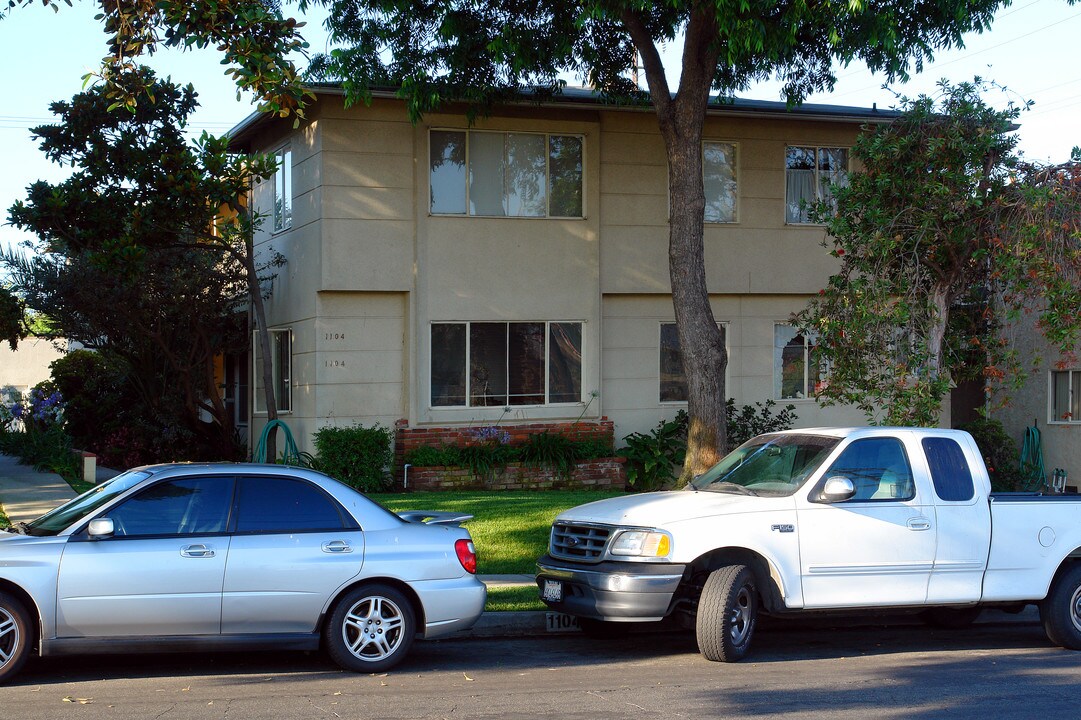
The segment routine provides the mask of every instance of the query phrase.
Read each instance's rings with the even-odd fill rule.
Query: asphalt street
[[[344,718],[546,718],[603,720],[609,718],[1041,718],[1076,718],[1081,689],[1081,654],[1050,646],[1037,622],[983,623],[961,631],[936,630],[916,624],[854,627],[774,621],[760,629],[753,656],[738,664],[712,664],[699,657],[691,632],[645,633],[600,642],[577,635],[419,642],[408,660],[390,673],[370,675],[345,674],[319,653],[260,653],[205,655],[106,656],[36,660],[11,685],[0,688],[0,703],[7,717],[34,718]]]

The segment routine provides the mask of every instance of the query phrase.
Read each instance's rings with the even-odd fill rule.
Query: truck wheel
[[[415,618],[413,608],[408,598],[398,590],[388,585],[372,584],[350,590],[340,599],[325,625],[324,638],[328,655],[342,668],[356,672],[382,672],[399,663],[408,652],[415,635]]]
[[[709,661],[735,662],[744,658],[750,647],[756,625],[759,599],[753,570],[744,565],[732,565],[722,567],[712,572],[703,587],[696,615],[696,637],[701,654]]]
[[[934,627],[949,629],[961,629],[969,626],[982,614],[982,607],[957,608],[941,607],[932,608],[921,613],[920,617],[925,623]]]
[[[29,654],[32,643],[30,618],[22,602],[6,592],[0,592],[0,682],[5,682],[18,673]]]
[[[1041,617],[1047,636],[1053,643],[1069,649],[1081,650],[1081,563],[1075,562],[1055,579],[1047,596],[1039,605]]]

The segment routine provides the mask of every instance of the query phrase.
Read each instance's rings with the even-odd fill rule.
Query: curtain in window
[[[430,209],[433,214],[466,214],[466,173],[465,169],[466,137],[465,132],[433,131],[430,134]]]
[[[703,175],[706,204],[705,222],[724,223],[736,221],[736,170],[735,147],[732,143],[703,142]]]
[[[549,403],[573,403],[582,401],[581,373],[582,369],[582,323],[551,323],[549,327]]]
[[[503,216],[507,214],[503,203],[504,183],[504,173],[505,135],[501,133],[480,133],[469,133],[469,192],[470,214],[485,216]]]

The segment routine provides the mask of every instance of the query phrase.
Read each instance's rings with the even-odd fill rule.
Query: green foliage
[[[531,584],[524,586],[496,586],[488,588],[485,612],[543,611],[547,609],[546,605],[540,600],[536,584]]]
[[[501,441],[498,436],[460,446],[443,444],[438,447],[420,446],[405,453],[404,462],[416,467],[467,467],[475,474],[481,477],[487,477],[510,462],[520,462],[539,467],[549,467],[565,478],[572,473],[577,461],[613,456],[613,450],[610,443],[598,440],[572,440],[561,434],[545,431],[532,434],[522,444],[515,446]]]
[[[72,451],[71,439],[59,424],[42,427],[28,425],[25,430],[15,431],[0,431],[0,452],[19,457],[22,464],[31,465],[39,470],[58,474],[66,478],[78,477],[80,471],[79,464]]]
[[[60,390],[67,404],[65,411],[65,426],[76,447],[92,451],[107,437],[118,431],[124,425],[134,421],[137,397],[125,383],[126,367],[122,362],[106,354],[85,350],[75,350],[55,360],[50,366],[52,382]]]
[[[315,468],[364,492],[376,492],[390,485],[389,467],[393,459],[391,430],[378,425],[367,427],[355,425],[349,427],[324,427],[315,432],[313,436],[316,449]]]
[[[25,338],[28,334],[26,324],[25,309],[21,300],[7,287],[0,285],[0,342],[7,341],[12,351],[16,350],[19,341]]]
[[[977,445],[987,467],[991,480],[992,490],[996,492],[1007,492],[1019,489],[1022,483],[1022,476],[1019,465],[1019,451],[1014,440],[1005,430],[1000,421],[981,418],[958,427],[971,434]]]
[[[795,322],[805,331],[818,337],[814,358],[829,368],[829,383],[818,395],[826,403],[852,403],[862,409],[873,423],[934,425],[938,422],[942,401],[954,381],[982,376],[993,382],[1023,380],[1022,368],[1008,340],[1010,319],[1038,308],[1038,327],[1067,359],[1073,356],[1081,331],[1081,172],[1077,163],[1045,169],[1022,161],[1014,152],[1016,137],[1011,133],[1021,108],[1010,105],[1002,111],[989,106],[980,95],[987,87],[978,82],[940,86],[939,96],[904,99],[902,116],[859,137],[853,153],[863,169],[850,175],[848,187],[832,186],[832,201],[817,204],[811,216],[826,225],[832,254],[840,260],[839,270]]]
[[[670,486],[677,476],[686,452],[689,414],[681,409],[672,420],[662,420],[649,434],[633,433],[624,438],[625,446],[616,453],[627,458],[628,483],[638,491],[651,491]],[[794,405],[789,404],[775,413],[776,402],[770,399],[737,408],[733,399],[729,398],[726,403],[726,421],[729,444],[734,447],[760,434],[790,429],[797,419]]]
[[[517,448],[519,459],[524,463],[535,466],[550,468],[560,476],[565,478],[571,475],[579,458],[579,451],[575,442],[561,434],[546,431],[539,433],[532,434]]]

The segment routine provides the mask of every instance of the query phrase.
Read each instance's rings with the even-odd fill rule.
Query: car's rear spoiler
[[[400,518],[407,522],[414,523],[421,523],[431,525],[451,525],[458,526],[467,521],[473,519],[474,515],[442,511],[422,511],[418,510],[397,513]]]

